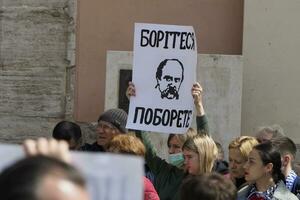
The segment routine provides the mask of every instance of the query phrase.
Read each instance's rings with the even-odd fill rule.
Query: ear
[[[271,163],[267,163],[269,164],[265,165],[265,168],[266,172],[271,174],[273,169],[273,164]]]
[[[156,84],[155,88],[159,87],[159,82],[160,80],[156,77],[157,84]]]
[[[288,166],[291,162],[292,159],[290,155],[287,154],[283,156],[282,159],[282,166],[284,167]]]

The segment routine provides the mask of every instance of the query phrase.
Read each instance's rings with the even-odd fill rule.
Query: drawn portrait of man
[[[182,62],[177,59],[164,59],[159,65],[156,72],[156,79],[157,83],[155,87],[156,88],[158,88],[161,94],[161,98],[164,99],[164,98],[169,99],[179,99],[179,90],[184,78],[184,68]]]

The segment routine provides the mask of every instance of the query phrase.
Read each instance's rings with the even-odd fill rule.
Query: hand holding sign
[[[193,99],[190,93],[190,89],[195,81],[196,77],[197,55],[197,47],[195,34],[193,28],[189,26],[161,25],[154,24],[135,24],[134,52],[133,71],[133,77],[134,86],[131,82],[126,93],[128,98],[130,96],[135,96],[135,98],[131,98],[130,102],[128,119],[126,127],[130,129],[142,130],[158,132],[173,133],[185,133],[190,126],[192,121],[193,109]],[[136,96],[135,89],[138,90],[138,96]]]
[[[135,96],[136,94],[135,86],[134,86],[133,82],[130,81],[128,84],[128,86],[126,92],[126,96],[128,99],[129,101],[131,96]]]
[[[201,116],[205,115],[205,113],[203,105],[202,97],[203,89],[199,82],[195,82],[192,87],[191,91],[194,101],[195,109],[196,107],[197,116]],[[133,82],[130,81],[127,88],[126,93],[127,98],[130,100],[131,96],[136,96],[136,90]]]
[[[193,84],[192,91],[192,95],[194,100],[194,104],[197,112],[197,116],[203,116],[205,113],[202,100],[202,96],[203,90],[201,85],[197,82]]]

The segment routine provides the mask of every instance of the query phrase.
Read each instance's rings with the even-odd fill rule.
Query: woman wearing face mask
[[[228,149],[229,149],[229,170],[230,176],[237,189],[239,189],[244,186],[245,186],[246,182],[245,177],[244,178],[245,174],[244,166],[247,162],[249,153],[250,153],[254,146],[258,144],[258,142],[255,137],[247,136],[242,136],[237,138],[230,142]]]
[[[175,166],[170,164],[158,157],[146,143],[146,155],[145,159],[147,164],[155,176],[154,185],[159,195],[161,200],[179,200],[179,188],[184,178],[189,175],[200,175],[205,173],[209,173],[212,171],[218,152],[216,145],[212,138],[206,135],[196,135],[195,137],[187,139],[182,148],[184,159],[184,169],[181,169]]]
[[[189,128],[186,134],[170,134],[167,141],[168,147],[168,154],[169,152],[168,159],[169,163],[179,168],[183,168],[184,166],[184,159],[183,155],[182,150],[183,145],[188,138],[191,138],[197,135],[197,133],[193,128]]]
[[[187,138],[197,135],[197,131],[198,131],[199,134],[208,134],[208,124],[204,109],[202,100],[202,96],[203,90],[201,86],[197,81],[193,86],[191,90],[192,96],[193,96],[196,113],[197,128],[198,130],[196,131],[192,128],[191,128],[184,134],[170,134],[167,141],[169,157],[168,161],[175,166],[182,168],[183,166],[183,160],[184,160],[182,152],[182,147]],[[134,84],[131,82],[129,82],[129,85],[126,91],[126,96],[127,96],[129,100],[131,96],[135,96],[136,92]],[[145,137],[147,136],[143,134]]]
[[[238,193],[238,200],[297,200],[298,198],[288,190],[285,186],[284,182],[285,178],[281,171],[281,158],[280,154],[273,145],[269,142],[265,142],[254,146],[252,150],[249,155],[248,160],[244,166],[245,172],[245,180],[250,184],[241,189]]]

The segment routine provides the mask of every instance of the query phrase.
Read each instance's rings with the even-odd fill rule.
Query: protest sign
[[[196,81],[197,49],[196,39],[193,27],[188,26],[165,25],[136,23],[134,37],[133,81],[136,89],[136,96],[130,98],[129,114],[127,124],[127,128],[140,130],[171,133],[185,133],[192,123],[193,109],[193,99],[191,93],[192,84]]]
[[[86,179],[88,190],[92,200],[143,200],[143,188],[144,160],[136,156],[129,156],[106,153],[101,153],[71,152],[72,160],[72,164],[79,169]],[[22,146],[14,145],[0,144],[0,155],[1,159],[0,166],[0,172],[5,168],[13,164],[18,160],[25,156],[21,147]]]

